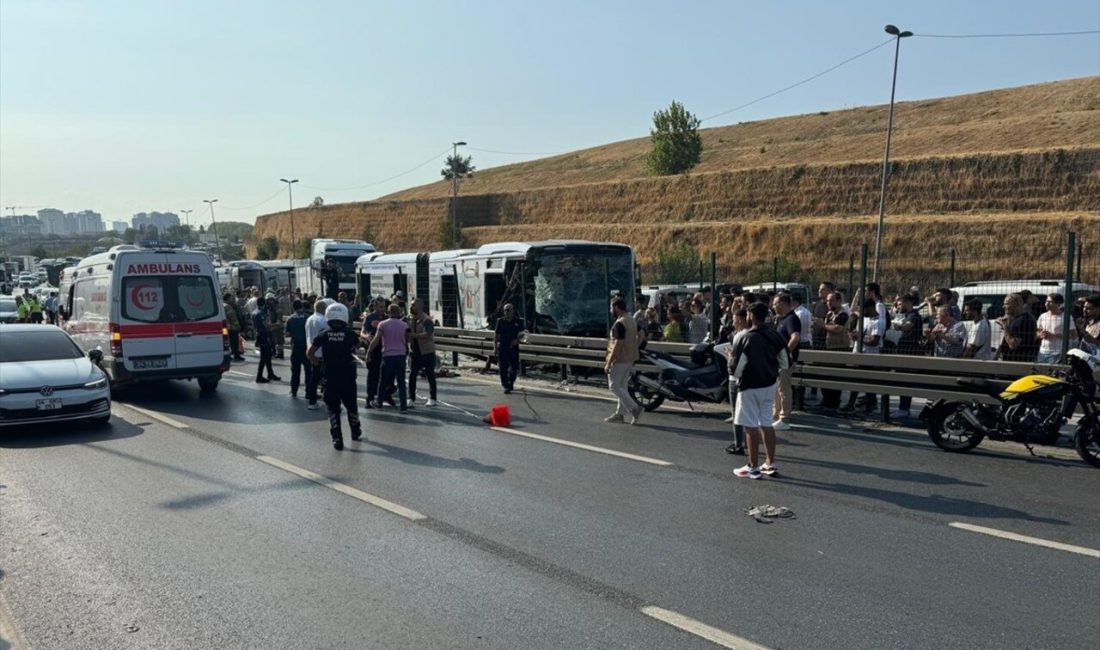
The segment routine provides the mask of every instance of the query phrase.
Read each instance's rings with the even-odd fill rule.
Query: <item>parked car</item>
[[[14,323],[18,322],[17,304],[13,296],[5,295],[0,295],[0,323]]]
[[[0,327],[0,428],[15,426],[81,420],[104,423],[110,419],[111,405],[109,384],[106,376],[97,364],[103,354],[95,349],[87,357],[71,337],[59,328],[47,325],[14,324]]]

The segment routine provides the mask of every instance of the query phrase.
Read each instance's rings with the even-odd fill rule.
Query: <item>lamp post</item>
[[[282,177],[279,181],[286,183],[288,187],[289,201],[289,213],[291,232],[291,243],[292,247],[291,254],[291,259],[295,259],[297,248],[297,243],[294,231],[293,216],[293,208],[292,185],[300,181],[298,179],[288,180]]]
[[[220,248],[220,240],[217,233],[213,204],[219,200],[217,199],[202,200],[209,205],[212,224],[212,229],[214,233],[216,250],[219,261],[224,262]]]
[[[457,153],[457,146],[467,146],[465,141],[452,142],[453,149],[452,164],[452,202],[451,206],[452,228],[452,247],[458,248],[457,235],[457,202],[458,184]]]
[[[194,211],[191,209],[182,209],[179,211],[185,215],[185,221],[188,244],[190,244],[190,235],[189,214]]]
[[[913,35],[912,31],[901,31],[896,26],[887,24],[884,29],[886,33],[895,36],[895,52],[888,119],[886,143],[882,172],[880,196],[879,215],[876,237],[874,264],[872,276],[872,281],[877,282],[879,270],[884,223],[886,194],[889,171],[889,161],[891,142],[898,60],[900,49],[900,40]]]

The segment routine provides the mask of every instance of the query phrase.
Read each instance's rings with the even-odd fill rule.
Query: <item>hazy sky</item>
[[[712,116],[809,76],[887,39],[882,25],[892,22],[919,35],[1100,30],[1100,4],[1097,0],[884,2],[571,0],[399,1],[109,1],[0,0],[0,205],[100,210],[106,220],[126,220],[137,211],[194,209],[192,224],[210,221],[202,198],[218,198],[217,219],[246,221],[288,205],[279,177],[300,178],[293,200],[300,206],[319,194],[329,203],[363,200],[437,179],[450,142],[465,139],[479,169],[494,166],[557,153],[648,134],[652,113],[677,98],[699,117]],[[907,100],[1100,74],[1100,35],[1063,38],[907,39],[902,44],[897,99]],[[705,123],[710,125],[888,102],[893,49],[890,45],[797,89]],[[393,180],[379,182],[431,160],[429,164]]]

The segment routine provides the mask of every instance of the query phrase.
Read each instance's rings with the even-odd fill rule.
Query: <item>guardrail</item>
[[[987,403],[997,403],[994,397],[958,385],[957,379],[964,378],[1010,381],[1028,374],[1050,374],[1057,370],[1068,370],[1065,366],[1012,362],[938,358],[889,354],[885,355],[813,350],[803,349],[793,369],[792,382],[794,386],[822,388],[931,399],[974,400]],[[607,341],[601,338],[568,337],[530,334],[520,349],[521,361],[603,368]],[[473,331],[450,328],[436,328],[436,349],[485,358],[494,355],[493,331]],[[646,348],[685,358],[690,354],[690,344],[650,342]],[[636,366],[638,370],[656,369],[643,361]]]

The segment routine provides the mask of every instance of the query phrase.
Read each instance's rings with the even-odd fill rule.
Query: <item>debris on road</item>
[[[777,519],[793,519],[797,518],[794,512],[788,508],[780,506],[775,506],[766,504],[751,507],[744,510],[746,514],[752,517],[759,523],[763,523],[768,524],[772,523]]]

